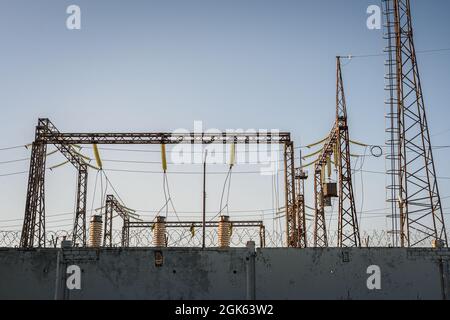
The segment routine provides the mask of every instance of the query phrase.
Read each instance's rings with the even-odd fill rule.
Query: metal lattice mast
[[[42,133],[46,130],[46,124],[40,121],[36,128],[35,141],[32,145],[31,157],[29,173],[27,194],[25,210],[25,214],[21,236],[20,247],[25,248],[33,247],[36,243],[38,247],[45,247],[45,188],[44,190],[45,182],[46,158],[47,144],[41,140]]]
[[[285,143],[284,155],[285,187],[286,218],[286,231],[287,247],[298,247],[298,242],[296,209],[295,190],[295,175],[294,152],[294,146],[292,141]]]
[[[296,184],[296,197],[295,195],[296,203],[297,220],[298,236],[297,234],[298,240],[298,247],[303,248],[307,248],[307,242],[306,219],[305,203],[304,192],[304,182],[307,177],[306,173],[302,169],[300,164],[300,168],[296,168],[295,176]]]
[[[126,219],[123,221],[122,232],[122,236],[121,243],[122,247],[129,247],[130,239],[130,235],[128,226],[129,220],[130,219]]]
[[[322,165],[316,163],[314,173],[314,183],[315,205],[315,209],[314,232],[313,236],[314,240],[314,247],[328,247],[328,243],[326,226],[325,215],[325,210],[323,184],[323,176],[324,169]]]
[[[82,247],[86,247],[86,215],[87,193],[88,169],[86,164],[81,165],[78,171],[77,190],[76,209],[74,226],[73,231],[73,245],[78,247],[79,243]]]
[[[114,204],[112,200],[110,195],[108,195],[106,201],[105,206],[104,221],[104,225],[103,246],[106,247],[112,247],[112,240],[113,222],[113,218]]]
[[[361,243],[353,190],[352,181],[350,155],[350,143],[347,119],[346,103],[343,84],[340,59],[341,58],[337,57],[337,79],[336,102],[336,119],[338,163],[336,164],[338,167],[339,203],[338,214],[338,247],[359,247]]]
[[[384,37],[387,42],[385,50],[388,56],[385,66],[385,89],[387,93],[386,108],[386,155],[387,175],[386,198],[391,210],[391,226],[392,246],[397,247],[399,244],[399,219],[398,196],[400,192],[399,179],[399,165],[400,161],[399,152],[399,130],[398,103],[396,93],[396,81],[397,77],[396,68],[396,39],[394,22],[395,18],[394,2],[390,0],[383,0],[383,13],[385,18],[384,29],[385,27]]]
[[[414,44],[410,5],[410,0],[385,0],[385,14],[388,19],[387,24],[393,31],[395,42],[395,60],[388,63],[395,67],[395,72],[391,75],[395,80],[392,90],[393,96],[390,100],[396,107],[397,124],[391,129],[394,133],[393,141],[398,140],[398,147],[393,157],[398,161],[398,170],[394,170],[391,174],[397,174],[394,190],[398,190],[397,199],[400,217],[400,245],[410,247],[426,244],[426,241],[439,240],[446,246],[448,245],[441,203],[436,176],[429,131]],[[414,240],[409,236],[413,232],[418,235]],[[394,136],[398,133],[398,138]]]

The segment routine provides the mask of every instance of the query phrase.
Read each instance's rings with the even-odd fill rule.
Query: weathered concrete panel
[[[18,249],[0,249],[0,299],[53,299],[53,295],[55,286],[56,262],[56,250],[45,250],[25,251]]]
[[[172,249],[162,249],[164,264],[160,267],[155,266],[155,249],[84,249],[64,250],[60,265],[63,273],[70,264],[80,266],[82,273],[82,290],[60,290],[59,298],[70,299],[220,299],[226,297],[240,299],[245,299],[245,260],[243,256],[247,253],[247,249],[227,250]],[[9,249],[0,251],[0,299],[52,299],[55,297],[57,249],[47,249],[24,251]],[[66,283],[63,275],[59,278],[61,283]]]
[[[440,271],[439,255],[434,254],[431,250],[388,248],[382,248],[340,249],[336,248],[320,249],[311,248],[302,250],[294,249],[263,249],[258,252],[257,258],[256,299],[442,299],[442,275]],[[369,290],[366,283],[369,276],[367,268],[372,265],[380,266],[381,276],[381,290]],[[447,260],[448,256],[444,252],[442,256]]]
[[[35,249],[31,250],[9,249],[0,249],[0,299],[53,299],[58,290],[57,298],[64,299],[244,299],[250,295],[254,284],[257,299],[441,299],[450,292],[449,250],[382,248],[355,248],[347,249],[331,248],[323,249],[317,248],[299,249],[287,248],[259,249],[255,253],[246,248],[219,249],[179,248],[165,248],[160,250],[163,256],[163,266],[155,266],[155,248],[114,248],[110,249]],[[66,290],[65,285],[65,272],[68,265],[78,265],[81,269],[81,290]],[[366,283],[368,278],[367,269],[370,265],[379,265],[381,273],[381,290],[368,290]],[[59,264],[61,272],[57,280],[57,258],[60,252]],[[251,254],[256,254],[255,260],[249,259]],[[254,263],[255,275],[250,266]],[[57,290],[57,282],[63,289]]]

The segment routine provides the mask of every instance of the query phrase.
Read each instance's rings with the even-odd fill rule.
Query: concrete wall
[[[437,299],[450,298],[450,251],[445,249],[352,248],[348,249],[328,248],[290,249],[286,248],[260,249],[234,248],[230,249],[166,248],[159,250],[163,257],[163,266],[156,266],[155,254],[158,250],[154,248],[74,249],[36,249],[28,250],[0,248],[0,299],[55,299],[69,299],[244,299],[248,298],[265,299]],[[81,290],[67,290],[66,285],[66,267],[77,264],[81,270]],[[366,269],[371,265],[379,265],[381,273],[381,290],[369,290],[366,283],[369,276]]]

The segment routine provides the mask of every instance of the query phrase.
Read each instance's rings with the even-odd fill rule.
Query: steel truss
[[[338,165],[339,196],[338,221],[338,247],[359,247],[361,244],[359,228],[356,210],[352,183],[350,149],[350,142],[347,119],[347,112],[341,68],[340,58],[337,56],[337,73],[336,108],[336,117],[337,125],[336,129],[338,149]]]
[[[73,232],[73,245],[76,246],[80,245],[84,247],[86,244],[86,219],[87,197],[87,190],[88,174],[88,170],[87,165],[83,164],[78,170],[77,190],[76,207],[75,218]]]
[[[77,184],[77,207],[74,228],[74,245],[86,246],[86,214],[87,182],[87,164],[75,150],[73,145],[94,144],[211,144],[215,143],[228,144],[278,144],[286,146],[284,150],[286,207],[287,245],[291,247],[298,247],[298,240],[296,227],[294,165],[294,147],[290,137],[290,133],[282,132],[274,134],[269,132],[265,133],[232,133],[228,132],[212,133],[166,133],[162,132],[152,133],[62,133],[47,119],[39,119],[34,142],[32,148],[26,206],[21,241],[21,247],[33,247],[36,243],[37,247],[45,247],[45,205],[44,184],[45,180],[46,148],[48,144],[54,144],[59,151],[72,163],[79,172]]]
[[[389,107],[388,116],[388,140],[391,182],[388,187],[391,193],[388,200],[392,205],[392,214],[393,220],[399,219],[400,231],[400,246],[413,247],[427,241],[438,240],[443,246],[448,246],[442,207],[439,192],[426,113],[414,43],[410,4],[410,0],[383,0],[384,13],[386,18],[386,31],[388,59],[387,63],[388,71],[386,76],[388,83],[389,99],[387,103]],[[413,232],[423,235],[412,240],[409,233]],[[394,235],[394,245],[396,240]]]
[[[34,247],[35,243],[38,247],[45,247],[45,178],[47,145],[46,136],[59,133],[55,126],[47,119],[39,119],[35,134],[35,140],[32,146],[26,205],[25,210],[25,214],[21,236],[20,246],[24,248]],[[55,142],[54,145],[78,171],[77,195],[76,204],[76,214],[74,226],[74,245],[80,244],[86,246],[86,221],[85,217],[86,211],[87,177],[87,165],[82,157],[74,150],[73,146],[62,143]]]
[[[295,175],[294,152],[294,147],[293,142],[285,143],[284,158],[285,186],[286,220],[286,231],[287,247],[298,247],[298,238],[296,206],[295,193]]]
[[[115,195],[107,195],[106,198],[104,217],[104,230],[103,247],[113,247],[112,240],[113,223],[114,213],[115,213],[122,218],[123,222],[122,231],[121,247],[129,247],[129,230],[130,218],[136,218],[131,215],[133,215],[133,211],[120,204],[114,196]]]
[[[323,184],[322,173],[324,169],[320,166],[316,164],[314,167],[314,193],[315,205],[314,228],[313,239],[314,243],[314,247],[328,247],[327,231],[325,217],[325,208],[324,199]]]
[[[327,247],[328,243],[325,216],[325,211],[324,192],[323,188],[325,167],[334,153],[336,161],[335,165],[338,167],[338,186],[339,190],[338,199],[339,203],[338,212],[338,247],[359,247],[361,244],[352,183],[350,155],[350,143],[347,120],[347,113],[341,68],[340,57],[337,57],[336,106],[336,119],[333,127],[329,135],[325,141],[323,148],[315,164],[314,171],[315,212],[314,235],[314,245],[317,247]]]
[[[297,234],[298,240],[298,246],[301,248],[305,248],[308,246],[307,243],[306,215],[305,204],[305,194],[304,183],[307,178],[307,173],[300,168],[295,169],[296,193],[295,200],[296,198],[296,207],[295,207],[297,214],[297,224],[298,230]]]

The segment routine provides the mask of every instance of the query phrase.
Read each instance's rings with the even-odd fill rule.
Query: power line
[[[131,152],[154,153],[160,153],[160,150],[149,150],[129,148],[119,148],[105,147],[101,147],[100,150],[114,151],[125,152]],[[284,149],[280,149],[274,150],[268,147],[266,151],[262,150],[238,150],[239,148],[234,152],[239,153],[251,153],[256,152],[261,153],[270,151],[279,152],[284,152]],[[27,144],[23,145],[0,148],[0,151],[4,151],[9,150],[20,148],[27,148]],[[308,145],[295,146],[294,149],[302,149],[306,148],[310,149]],[[240,146],[259,145],[256,143],[250,143],[248,144],[240,144]],[[84,149],[91,149],[94,148],[88,145],[86,145],[81,148]],[[221,154],[226,154],[229,152],[215,151],[216,153]],[[196,153],[202,154],[202,151],[192,151],[191,153],[198,154]],[[204,146],[208,147],[210,145],[200,144],[193,144],[199,146]],[[216,149],[217,147],[222,144],[214,144]],[[185,144],[185,146],[189,146],[189,144]],[[180,145],[179,143],[174,145]]]
[[[154,174],[162,174],[161,171],[137,170],[125,169],[103,169],[104,171],[119,172],[131,173]],[[188,171],[173,171],[168,173],[172,174],[185,175],[189,175],[202,174],[202,172]],[[0,174],[0,177],[10,176],[24,174],[28,173],[28,171],[18,171],[20,172],[15,172],[4,174]],[[263,171],[235,171],[234,174],[258,174],[263,173]],[[354,172],[361,172],[377,174],[387,174],[383,171],[363,170],[358,170]],[[215,171],[213,172],[208,172],[208,174],[217,175],[223,174],[227,174],[227,171]],[[436,178],[443,180],[450,180],[450,177],[440,176]],[[278,172],[284,172],[281,168]]]
[[[123,206],[124,204],[124,202],[112,184],[104,171],[102,170],[107,182],[111,187],[113,190],[113,191],[120,201]]]
[[[133,160],[111,159],[106,158],[101,160],[104,162],[119,163],[142,164],[161,164],[161,161],[153,161]],[[240,163],[237,160],[237,164],[254,165],[264,164],[271,163],[280,163],[284,161],[282,158],[278,160],[271,160],[252,162],[248,162]],[[4,161],[0,161],[0,165],[5,164],[28,161],[31,158],[23,158]],[[168,164],[173,165],[201,165],[201,163],[184,163],[168,162]],[[437,150],[437,151],[450,148],[450,145],[442,145],[440,146],[434,146],[432,150]],[[357,154],[353,157],[361,158],[370,157],[375,157],[372,155]],[[295,157],[294,160],[299,160],[301,157]],[[23,172],[8,174],[9,175],[23,173]],[[160,152],[155,150],[147,150],[149,151]],[[214,164],[226,164],[224,163],[211,163]],[[384,148],[387,146],[379,146],[378,147]],[[134,151],[129,149],[128,151]]]
[[[60,222],[74,220],[71,218],[65,218],[67,219],[62,219],[51,221],[46,221],[46,225],[49,224]],[[13,225],[10,225],[2,226],[2,228],[5,227],[3,228],[15,227],[19,227],[23,225],[21,224],[17,224]],[[51,225],[50,227],[52,227]]]
[[[372,54],[352,55],[344,55],[340,57],[343,58],[352,59],[355,58],[360,58],[379,57],[383,57],[387,55],[389,53],[379,53],[377,54]],[[416,51],[416,53],[420,54],[424,54],[441,52],[445,52],[450,51],[450,48],[442,48],[438,49],[433,49]]]
[[[4,174],[0,174],[0,177],[3,177],[16,175],[28,173],[28,169],[27,171],[23,171],[10,173]]]
[[[73,212],[66,212],[49,215],[46,215],[47,218],[52,217],[62,216],[66,215],[75,214],[75,211],[71,211]],[[9,222],[22,221],[23,219],[21,218],[19,219],[14,219],[0,220],[0,222]]]
[[[13,150],[11,149],[25,148],[27,147],[26,143],[25,145],[21,145],[8,147],[0,148],[0,151]]]
[[[362,172],[376,174],[381,174],[385,175],[387,173],[382,171],[366,170],[359,170],[357,171]],[[450,180],[450,177],[440,176],[435,177],[438,179],[445,180]],[[421,176],[419,177],[423,177],[425,176]]]
[[[163,172],[159,171],[136,170],[124,169],[103,169],[104,171],[119,172],[133,173],[152,174],[163,174]],[[170,174],[189,175],[203,174],[202,172],[188,171],[171,171],[166,173]],[[237,171],[233,173],[236,174],[259,174],[263,172],[259,171]],[[211,172],[211,171],[207,173],[209,174],[207,175],[219,175],[226,174],[229,172],[223,171],[217,171]],[[279,170],[277,171],[281,172],[284,170]]]
[[[111,159],[102,159],[103,162],[119,163],[142,164],[162,164],[162,161],[151,161],[133,160]],[[246,162],[240,163],[238,158],[235,164],[255,165],[259,165],[271,163],[280,163],[284,161],[283,159],[275,160],[271,160],[252,162]],[[6,164],[26,161],[31,159],[29,158],[24,158],[20,159],[17,159],[0,162],[0,164]],[[167,164],[172,165],[201,165],[201,163],[185,163],[167,162]],[[355,155],[355,157],[373,157],[373,155]],[[301,157],[295,157],[294,160],[299,160]],[[210,163],[213,164],[227,164],[225,163]]]
[[[161,161],[151,161],[133,160],[111,159],[106,158],[102,160],[105,162],[118,163],[152,164],[161,164]],[[101,150],[119,151],[126,152],[143,152],[160,153],[160,150],[150,150],[130,149],[108,148],[98,148]],[[278,162],[279,163],[285,161],[282,159],[277,160],[271,160],[252,162],[246,162],[241,164],[257,165],[259,164],[274,163]],[[26,158],[22,158],[3,161],[0,161],[0,165],[27,161],[31,159],[28,157]],[[250,150],[242,151],[236,150],[236,153],[246,154],[255,152],[263,154],[267,154],[267,151],[261,150]],[[437,146],[433,146],[433,150],[449,149],[450,145],[439,145]],[[191,165],[202,164],[200,163],[182,163],[168,162],[168,164],[175,165],[183,164],[186,165]],[[373,155],[356,155],[354,156],[359,158],[363,157],[373,157]],[[388,146],[378,145],[367,145],[370,146],[374,146],[382,148],[386,148]],[[228,154],[228,152],[215,152],[218,154]],[[6,174],[4,175],[10,175],[24,173],[19,171],[18,173]],[[306,148],[306,146],[301,146],[294,149]],[[299,160],[301,157],[295,157],[294,160]],[[284,150],[271,150],[273,151],[280,152]],[[190,153],[200,153],[194,151]],[[8,149],[17,148],[15,147],[11,147]]]
[[[24,158],[12,160],[4,161],[0,161],[0,164],[6,164],[20,162],[26,161],[30,160],[29,156],[28,158]]]
[[[254,216],[261,216],[270,215],[274,213],[280,213],[284,212],[284,208],[280,208],[276,209],[272,208],[257,208],[255,209],[251,209],[229,210],[228,213],[255,213]],[[75,211],[71,211],[69,212],[65,212],[46,215],[46,217],[54,217],[66,215],[75,214]],[[373,209],[368,209],[361,212],[364,213],[370,213],[379,212],[379,210],[389,209],[387,208],[375,208]],[[181,211],[177,210],[178,213],[183,214],[193,214],[200,213],[200,210],[196,211],[188,210]],[[134,209],[135,212],[148,213],[157,212],[159,209],[148,210],[138,209]],[[0,220],[0,222],[9,222],[20,221],[23,219],[10,219],[6,220]],[[217,213],[217,211],[207,211],[206,214],[213,214]],[[96,209],[86,211],[88,212],[92,212],[96,211]],[[450,198],[450,196],[448,196],[441,199]],[[169,213],[174,213],[173,211],[169,211]],[[148,215],[141,215],[144,216],[150,216]],[[237,216],[242,216],[241,214]]]

